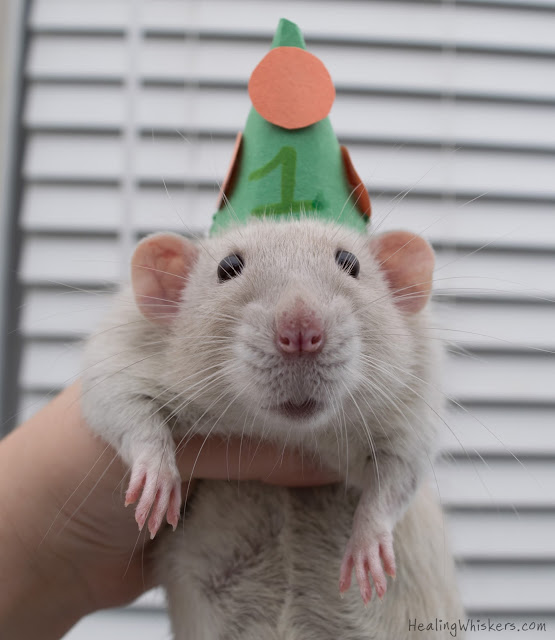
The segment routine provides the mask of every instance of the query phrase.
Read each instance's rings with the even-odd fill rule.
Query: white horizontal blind
[[[440,491],[460,569],[461,590],[470,615],[509,622],[544,621],[555,635],[555,317],[555,4],[552,0],[409,2],[391,1],[241,0],[153,1],[34,0],[30,16],[26,103],[23,115],[26,132],[20,223],[25,235],[19,275],[24,293],[21,322],[24,341],[20,377],[22,414],[26,416],[79,372],[79,341],[110,305],[110,290],[126,273],[130,247],[138,235],[162,228],[194,233],[207,230],[237,131],[243,127],[250,105],[245,86],[251,71],[266,52],[280,16],[299,22],[312,52],[324,60],[338,91],[331,118],[340,140],[349,146],[356,168],[367,184],[374,204],[373,224],[386,228],[404,227],[420,232],[434,243],[438,258],[435,291],[436,337],[449,342],[443,386],[450,400],[444,437],[448,457],[437,465]],[[154,595],[129,610],[98,615],[82,623],[68,636],[74,640],[100,637],[165,638],[168,632],[159,596]]]

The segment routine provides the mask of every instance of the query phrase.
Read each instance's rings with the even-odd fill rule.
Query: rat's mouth
[[[305,419],[310,418],[317,414],[322,408],[321,404],[312,398],[310,398],[300,403],[289,401],[272,407],[273,410],[291,419]]]

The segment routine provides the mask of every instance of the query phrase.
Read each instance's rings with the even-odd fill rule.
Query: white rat
[[[290,489],[255,483],[198,482],[179,531],[166,533],[160,563],[176,639],[276,639],[280,640],[450,638],[449,630],[427,636],[411,627],[410,622],[455,621],[462,616],[451,559],[445,550],[440,510],[424,481],[437,447],[436,354],[426,329],[434,256],[427,242],[406,231],[367,236],[330,223],[303,219],[295,221],[258,220],[197,244],[175,234],[155,234],[139,243],[132,260],[132,290],[123,294],[103,329],[88,341],[82,406],[90,427],[115,447],[132,471],[125,503],[138,502],[135,519],[154,536],[165,518],[175,528],[181,511],[180,479],[175,462],[175,443],[196,434],[247,435],[302,449],[345,478],[345,484],[311,489]],[[350,587],[353,568],[365,605]],[[380,600],[372,598],[372,584]]]

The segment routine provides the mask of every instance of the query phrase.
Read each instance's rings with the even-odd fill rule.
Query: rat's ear
[[[432,285],[432,278],[435,259],[433,250],[427,242],[419,236],[405,231],[395,231],[382,234],[370,240],[370,248],[379,262],[380,268],[387,280],[397,306],[410,313],[415,313],[424,308],[430,296]]]
[[[142,240],[138,245],[133,255],[131,265],[131,279],[136,302],[142,314],[151,321],[160,324],[170,324],[177,312],[182,291],[186,284],[188,276],[198,256],[198,249],[192,242],[176,234],[164,233],[157,233]]]

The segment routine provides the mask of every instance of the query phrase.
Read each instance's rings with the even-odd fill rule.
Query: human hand
[[[146,530],[139,534],[132,510],[124,507],[124,491],[127,470],[114,452],[88,430],[81,416],[79,404],[80,386],[74,383],[35,416],[0,443],[0,506],[4,515],[0,524],[0,574],[16,576],[11,595],[0,595],[0,626],[5,619],[7,627],[18,631],[12,637],[33,637],[32,621],[38,622],[42,638],[57,637],[84,615],[98,609],[126,604],[155,584],[152,562],[152,550],[157,541],[151,542]],[[317,485],[336,481],[335,475],[308,467],[294,451],[283,452],[267,444],[248,441],[224,441],[215,437],[208,440],[198,437],[189,442],[177,459],[183,482],[184,495],[190,487],[193,469],[195,478],[257,480],[290,486]]]

